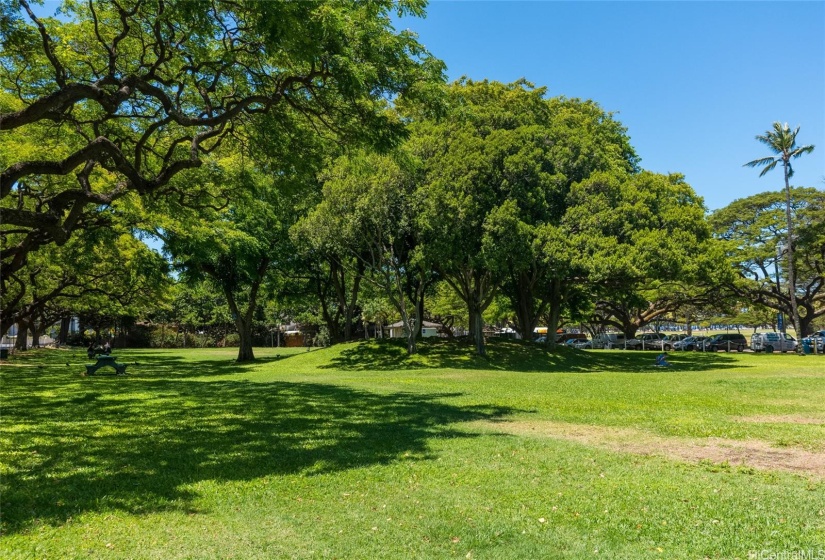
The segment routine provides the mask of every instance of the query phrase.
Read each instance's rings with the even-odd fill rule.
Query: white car
[[[592,343],[593,348],[603,349],[624,348],[625,344],[625,335],[622,333],[602,333],[594,336]]]
[[[755,333],[751,338],[751,347],[754,352],[759,352],[763,351],[769,353],[776,351],[785,352],[797,350],[797,342],[795,338],[786,333],[768,332],[766,333]]]

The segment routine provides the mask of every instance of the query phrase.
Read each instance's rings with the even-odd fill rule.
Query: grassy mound
[[[477,355],[471,340],[430,338],[419,341],[416,354],[408,355],[404,339],[383,339],[353,342],[310,351],[297,351],[290,356],[288,367],[296,371],[305,371],[309,369],[347,371],[455,370],[533,372],[601,372],[612,371],[631,372],[662,371],[655,367],[655,352],[589,352],[558,345],[552,352],[543,344],[514,340],[490,339],[487,344],[485,357]],[[674,371],[732,368],[735,362],[728,355],[685,353],[670,356]]]

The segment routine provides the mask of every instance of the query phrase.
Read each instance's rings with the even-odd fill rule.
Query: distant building
[[[304,333],[300,331],[296,330],[290,330],[283,333],[284,346],[289,347],[303,347],[305,344],[305,340]]]
[[[388,338],[402,338],[405,336],[404,329],[404,325],[402,321],[397,321],[399,322],[384,326],[385,333],[388,333]],[[442,327],[442,324],[427,321],[423,321],[422,328],[422,337],[431,337],[438,336],[439,331]]]

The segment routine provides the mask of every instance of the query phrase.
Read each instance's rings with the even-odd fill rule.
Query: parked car
[[[655,349],[659,349],[665,351],[670,351],[675,348],[675,344],[687,338],[687,334],[668,334],[661,340],[661,344],[655,340],[651,342]]]
[[[593,345],[591,340],[574,340],[572,346],[577,349],[592,349]]]
[[[815,332],[811,335],[803,339],[803,343],[807,342],[807,343],[811,345],[812,350],[816,351],[818,353],[825,353],[825,330]]]
[[[638,336],[635,338],[627,341],[627,349],[642,350],[662,350],[666,337],[663,333],[647,333]]]
[[[592,344],[593,348],[609,349],[618,348],[624,348],[625,344],[625,335],[622,333],[600,333],[593,337]]]
[[[725,334],[717,334],[703,341],[703,350],[713,352],[721,350],[729,351],[734,350],[741,352],[748,347],[747,339],[740,333],[729,333]]]
[[[697,350],[697,348],[701,349],[701,343],[708,337],[702,336],[687,336],[683,339],[672,344],[674,350],[688,351]]]
[[[671,344],[672,347],[676,342],[679,342],[683,340],[688,337],[688,335],[683,333],[677,333],[675,334],[671,334],[667,335],[667,339]]]
[[[583,333],[563,333],[558,335],[557,334],[556,342],[559,344],[563,344],[572,345],[571,341],[582,340],[587,340],[587,335]]]
[[[798,344],[795,338],[785,333],[768,332],[764,333],[756,333],[751,336],[751,347],[753,351],[770,353],[775,351],[779,351],[783,353],[796,350]]]

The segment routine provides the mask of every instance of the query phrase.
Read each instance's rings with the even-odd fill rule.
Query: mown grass
[[[756,439],[787,448],[825,452],[825,358],[786,355],[672,354],[672,369],[653,368],[654,353],[609,351],[547,353],[538,347],[511,342],[491,344],[488,358],[475,357],[469,346],[428,340],[417,357],[406,357],[402,345],[386,342],[350,344],[322,350],[255,349],[260,358],[255,364],[234,364],[232,350],[118,351],[118,361],[129,363],[128,375],[83,377],[84,352],[44,351],[15,356],[2,370],[2,533],[1,558],[585,558],[747,558],[749,551],[825,550],[825,484],[818,477],[704,462],[684,462],[603,449],[557,438],[510,434],[495,427],[509,421],[631,428],[664,437]],[[742,422],[751,416],[806,418],[810,422]]]

